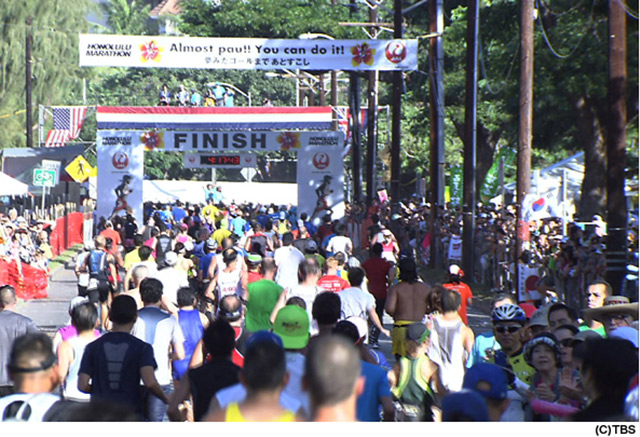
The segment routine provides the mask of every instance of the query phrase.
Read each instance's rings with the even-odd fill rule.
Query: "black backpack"
[[[166,267],[165,258],[165,254],[171,250],[171,244],[172,240],[168,235],[162,234],[157,237],[156,252],[156,261],[159,268]]]

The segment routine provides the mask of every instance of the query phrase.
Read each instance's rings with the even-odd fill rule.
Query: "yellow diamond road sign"
[[[80,183],[85,181],[90,175],[94,170],[94,169],[82,155],[78,155],[65,169],[67,172],[76,182]]]

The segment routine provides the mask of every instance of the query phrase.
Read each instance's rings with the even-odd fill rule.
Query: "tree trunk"
[[[581,96],[574,104],[578,114],[577,120],[577,140],[584,145],[584,163],[585,171],[582,186],[582,192],[577,213],[580,221],[590,221],[594,214],[604,214],[606,203],[606,157],[602,122],[596,108],[603,106],[585,96]]]
[[[476,154],[476,193],[479,193],[485,180],[487,174],[493,163],[496,147],[500,137],[500,130],[491,131],[478,120],[477,125]],[[460,138],[464,142],[465,135],[464,126],[464,122],[452,121]]]

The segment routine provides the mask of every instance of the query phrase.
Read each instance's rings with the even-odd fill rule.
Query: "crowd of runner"
[[[599,259],[604,235],[583,237],[574,227],[565,238],[560,225],[552,220],[532,226],[531,259],[540,258],[554,278],[543,277],[539,288],[545,297],[535,304],[518,302],[513,293],[495,293],[490,314],[492,330],[475,334],[468,324],[467,309],[474,297],[454,252],[445,250],[460,235],[461,215],[455,208],[445,209],[438,219],[438,235],[430,237],[428,204],[408,200],[397,211],[376,203],[366,212],[349,207],[347,218],[338,220],[327,214],[314,221],[293,206],[227,204],[220,190],[212,186],[205,190],[206,204],[144,204],[144,223],[137,223],[132,214],[99,219],[95,238],[75,260],[79,295],[69,303],[70,324],[59,329],[52,340],[16,311],[16,294],[10,286],[0,287],[0,412],[3,420],[56,421],[483,421],[638,420],[638,305],[606,284]],[[478,214],[478,280],[489,281],[487,273],[498,262],[514,230],[512,212],[487,207]],[[572,269],[568,263],[594,263],[583,284],[586,300],[576,305],[567,297],[577,286],[561,276]],[[420,274],[432,243],[442,245],[447,278],[431,278]],[[384,356],[379,347],[381,337],[392,339],[392,356]],[[391,332],[382,324],[385,311],[394,320]]]

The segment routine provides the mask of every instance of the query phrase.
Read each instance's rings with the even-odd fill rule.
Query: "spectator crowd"
[[[130,215],[99,218],[95,238],[76,259],[78,295],[69,304],[70,325],[60,328],[53,338],[39,332],[32,321],[16,311],[14,289],[0,286],[0,411],[4,420],[41,421],[234,421],[609,421],[638,420],[638,305],[602,279],[605,271],[600,259],[606,234],[589,234],[573,224],[564,237],[561,224],[552,219],[531,225],[532,239],[526,262],[541,264],[540,301],[522,303],[513,293],[513,285],[494,272],[508,260],[515,220],[510,208],[481,207],[476,226],[478,270],[464,276],[455,247],[461,228],[461,210],[442,207],[432,228],[429,206],[412,198],[392,210],[388,204],[348,205],[346,217],[337,219],[328,214],[315,220],[292,205],[230,204],[218,187],[207,186],[202,205],[145,203],[143,224]],[[466,276],[493,287],[490,314],[491,330],[474,333],[466,309],[475,303]],[[421,268],[429,258],[432,244],[439,246],[446,278],[426,277]],[[381,352],[379,339],[391,339],[391,356]],[[394,320],[390,331],[383,324],[385,314]]]

